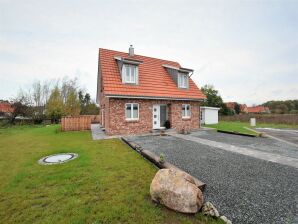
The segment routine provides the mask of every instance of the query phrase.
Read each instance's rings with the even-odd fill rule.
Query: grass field
[[[60,133],[58,125],[48,127],[21,127],[0,129],[0,223],[126,223],[224,223],[218,220],[207,218],[201,215],[192,216],[179,214],[154,204],[150,199],[149,188],[151,181],[157,170],[154,166],[128,147],[118,139],[111,140],[91,141],[90,132],[68,132]],[[60,152],[72,152],[80,154],[78,158],[65,164],[43,166],[36,163],[41,157]]]
[[[209,127],[214,128],[218,130],[228,131],[232,131],[241,133],[248,134],[257,135],[257,133],[246,129],[245,127],[251,128],[249,123],[248,122],[244,122],[226,121],[221,121],[217,124],[209,125],[205,125],[205,127]],[[297,125],[292,125],[274,124],[257,124],[256,128],[257,127],[283,128],[293,129],[297,129],[298,127]]]
[[[285,129],[298,129],[298,125],[294,125],[280,124],[264,124],[260,123],[262,124],[257,124],[257,127],[263,127],[270,128]]]
[[[248,123],[240,122],[233,122],[225,121],[221,121],[217,124],[207,125],[205,125],[205,127],[209,127],[214,128],[218,130],[227,131],[237,132],[245,134],[248,134],[257,135],[256,132],[255,132],[245,129],[245,127],[249,127],[249,125]]]

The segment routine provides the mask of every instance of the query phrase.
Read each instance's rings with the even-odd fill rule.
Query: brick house
[[[268,107],[262,106],[251,106],[253,107],[248,107],[248,113],[262,114],[263,113],[270,113],[270,109]]]
[[[0,114],[9,114],[13,112],[14,110],[11,103],[7,101],[0,101]]]
[[[128,53],[121,52],[105,49],[99,49],[98,69],[97,96],[97,102],[100,106],[101,123],[107,134],[111,135],[122,134],[131,134],[148,133],[155,129],[165,129],[165,121],[169,121],[172,128],[179,130],[192,130],[200,127],[199,118],[201,102],[206,98],[190,77],[194,70],[181,67],[179,63],[171,61],[138,55],[134,55],[134,50],[131,45]]]
[[[237,102],[226,102],[225,104],[227,108],[228,108],[234,111],[235,113],[235,107]],[[240,108],[240,113],[248,113],[248,108],[246,104],[239,104]]]

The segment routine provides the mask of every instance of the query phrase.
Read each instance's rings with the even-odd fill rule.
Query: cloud
[[[70,77],[77,76],[94,99],[96,92],[98,47],[127,51],[129,44],[134,44],[136,53],[139,54],[177,61],[183,66],[195,69],[194,80],[199,86],[209,83],[214,85],[218,89],[225,100],[237,101],[250,104],[275,99],[290,99],[297,98],[298,70],[298,31],[296,27],[298,4],[290,1],[276,2],[214,1],[188,1],[187,3],[180,1],[72,1],[27,1],[16,4],[10,1],[0,1],[0,98],[9,98],[21,86],[27,85],[36,79],[45,79],[60,78],[66,75]]]

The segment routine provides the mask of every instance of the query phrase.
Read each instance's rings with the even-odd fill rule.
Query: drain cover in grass
[[[37,162],[40,164],[45,165],[58,164],[67,162],[74,159],[78,157],[78,154],[74,153],[59,153],[61,154],[56,154],[47,156],[42,158]]]

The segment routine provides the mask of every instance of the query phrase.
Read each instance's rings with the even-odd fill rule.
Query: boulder
[[[202,213],[205,215],[211,216],[214,217],[219,217],[219,213],[217,209],[215,207],[211,202],[207,202],[203,205],[202,209]]]
[[[152,200],[165,206],[176,211],[184,213],[195,213],[199,211],[203,204],[203,195],[200,189],[196,185],[193,177],[186,173],[180,170],[174,169],[160,169],[156,174],[151,184],[150,188],[150,192]]]

